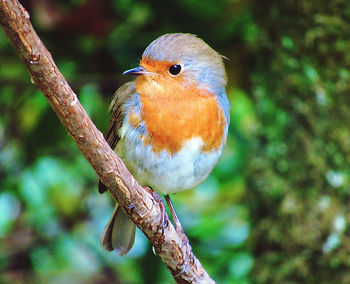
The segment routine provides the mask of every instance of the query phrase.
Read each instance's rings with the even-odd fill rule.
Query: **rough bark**
[[[187,238],[182,232],[178,232],[170,222],[161,199],[155,192],[140,186],[108,144],[101,133],[92,122],[81,105],[76,95],[72,90],[55,64],[50,53],[45,47],[31,25],[29,13],[15,0],[0,0],[0,22],[6,35],[28,70],[32,81],[42,92],[68,132],[74,139],[82,153],[93,167],[100,178],[128,215],[145,234],[178,283],[215,283],[210,277],[193,254]]]

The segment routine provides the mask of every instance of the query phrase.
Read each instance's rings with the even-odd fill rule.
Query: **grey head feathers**
[[[227,82],[227,78],[223,61],[223,57],[201,39],[194,35],[186,33],[175,33],[171,34],[166,34],[153,41],[145,50],[143,54],[143,58],[147,58],[156,61],[165,61],[180,65],[182,66],[185,77],[194,82],[199,84],[199,87],[204,87],[216,94],[225,92],[225,87]]]

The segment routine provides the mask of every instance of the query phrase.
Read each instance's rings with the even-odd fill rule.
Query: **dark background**
[[[225,61],[229,79],[227,91],[232,107],[228,143],[222,158],[211,176],[195,190],[177,194],[172,197],[194,251],[212,277],[219,283],[350,283],[350,235],[349,231],[350,169],[349,93],[350,37],[350,1],[332,1],[182,0],[175,1],[115,0],[20,1],[30,13],[34,27],[85,108],[100,130],[104,131],[108,121],[107,107],[115,90],[128,79],[121,76],[123,71],[136,66],[145,47],[158,36],[170,32],[188,32],[196,34],[229,59]],[[40,92],[31,82],[28,74],[1,30],[0,35],[0,283],[173,283],[170,273],[154,254],[146,238],[138,231],[135,245],[129,255],[122,257],[104,251],[99,244],[99,237],[114,205],[108,193],[103,195],[97,194],[97,177],[59,121]]]

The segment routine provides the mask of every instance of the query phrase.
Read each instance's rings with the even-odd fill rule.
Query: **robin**
[[[138,67],[125,71],[123,75],[137,75],[136,80],[126,83],[117,90],[110,106],[111,115],[105,138],[140,184],[144,186],[148,186],[158,193],[164,194],[171,211],[176,226],[181,226],[170,200],[169,194],[193,188],[205,180],[217,162],[226,143],[229,121],[230,106],[225,89],[227,78],[223,62],[223,57],[202,40],[194,35],[184,33],[164,34],[156,39],[145,49]],[[101,243],[107,251],[115,251],[121,255],[126,254],[131,248],[134,242],[136,226],[125,214],[121,208],[117,206],[106,227],[101,238]],[[99,181],[99,193],[106,192],[106,187]]]

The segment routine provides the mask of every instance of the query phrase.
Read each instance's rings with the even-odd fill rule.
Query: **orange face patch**
[[[140,66],[144,67],[147,71],[153,72],[159,74],[163,74],[168,71],[169,67],[177,63],[173,62],[163,61],[155,61],[150,59],[144,56],[140,62]]]
[[[201,90],[193,86],[182,84],[184,79],[182,76],[171,76],[165,72],[172,63],[166,65],[163,61],[160,66],[154,66],[160,69],[155,76],[140,76],[137,78],[136,89],[140,96],[142,104],[141,117],[145,123],[149,137],[143,141],[146,144],[151,144],[153,151],[158,152],[165,150],[172,154],[180,151],[184,142],[192,138],[199,137],[203,140],[204,145],[202,150],[208,152],[221,147],[223,141],[224,131],[224,127],[226,123],[223,112],[220,108],[214,96],[204,89]],[[154,73],[155,70],[146,69]]]

